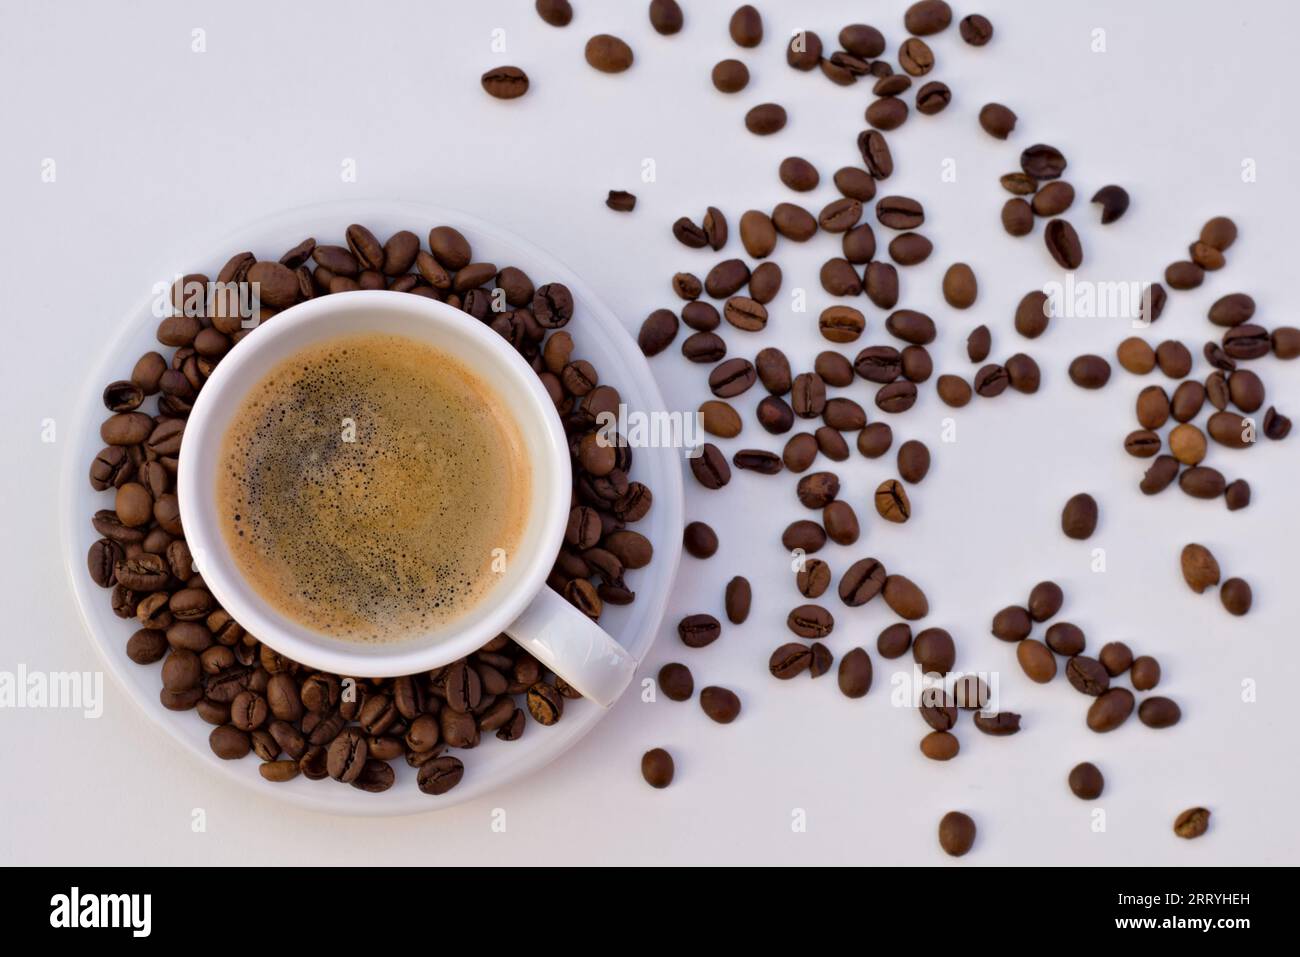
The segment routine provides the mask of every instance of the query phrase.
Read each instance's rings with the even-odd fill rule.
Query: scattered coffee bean
[[[556,27],[562,27],[567,25],[571,22],[573,14],[572,7],[568,0],[536,0],[535,7],[538,14],[546,23]]]
[[[1251,588],[1245,580],[1233,577],[1226,580],[1221,587],[1220,592],[1221,601],[1225,609],[1232,615],[1241,616],[1248,613],[1252,605],[1253,597]]]
[[[1008,606],[995,614],[992,623],[992,634],[999,639],[1006,641],[1021,641],[1029,636],[1032,626],[1030,615],[1025,609],[1019,606]]]
[[[1096,698],[1106,692],[1109,686],[1109,673],[1099,661],[1076,653],[1069,659],[1066,666],[1066,678],[1077,691]]]
[[[1098,507],[1095,499],[1087,493],[1079,493],[1069,499],[1062,512],[1061,527],[1065,534],[1072,539],[1081,540],[1089,538],[1095,531],[1098,519]]]
[[[678,663],[667,663],[659,670],[657,678],[658,684],[664,695],[673,701],[679,702],[688,700],[694,694],[694,686],[693,677],[689,669],[686,665]]]
[[[634,57],[631,48],[622,40],[609,34],[598,34],[587,41],[585,49],[585,57],[589,65],[598,71],[612,74],[624,72],[632,65]]]
[[[1045,644],[1034,639],[1026,638],[1018,643],[1016,647],[1017,660],[1028,677],[1038,683],[1047,683],[1055,677],[1057,670],[1056,660],[1051,651]]]
[[[959,31],[962,38],[969,45],[979,47],[986,45],[992,38],[994,31],[992,23],[984,16],[977,14],[965,16],[959,23]]]
[[[1117,185],[1107,185],[1098,190],[1092,197],[1091,202],[1101,207],[1101,224],[1110,224],[1122,217],[1129,207],[1130,197],[1126,190]]]
[[[954,263],[945,273],[942,283],[942,289],[945,300],[954,308],[966,309],[975,303],[978,293],[978,285],[974,272],[967,263]]]
[[[1111,677],[1116,677],[1123,673],[1131,667],[1134,657],[1128,646],[1122,642],[1110,642],[1103,646],[1098,656],[1103,666]]]
[[[687,524],[684,531],[684,547],[687,553],[697,558],[704,559],[710,558],[716,553],[718,546],[718,538],[713,529],[705,523],[696,521]]]
[[[680,639],[685,646],[692,648],[703,648],[715,641],[721,636],[721,625],[712,615],[704,614],[694,614],[683,618],[679,623],[677,628]]]
[[[1016,114],[1007,107],[998,103],[989,103],[980,109],[978,117],[980,125],[988,134],[1000,140],[1005,140],[1015,128],[1017,120]],[[1033,175],[1026,171],[1027,176]]]
[[[1194,807],[1181,812],[1176,818],[1173,828],[1175,834],[1181,838],[1188,839],[1198,838],[1206,833],[1211,815],[1210,811],[1202,807]]]
[[[775,677],[781,680],[789,680],[794,678],[808,670],[812,663],[812,652],[809,647],[799,642],[791,642],[780,646],[771,655],[769,659],[769,672]]]
[[[1068,775],[1068,785],[1074,795],[1084,800],[1094,800],[1100,797],[1104,789],[1104,778],[1101,772],[1093,763],[1084,762],[1075,766]]]
[[[729,581],[725,589],[724,598],[724,605],[728,620],[733,624],[743,624],[748,618],[752,601],[752,591],[749,581],[741,576],[736,576]]]
[[[684,17],[681,7],[675,0],[651,0],[649,8],[649,19],[656,32],[665,36],[677,34],[683,28]]]
[[[630,212],[634,210],[636,205],[636,196],[629,192],[621,190],[609,190],[606,202],[607,207],[617,212]],[[697,287],[693,296],[686,296],[683,298],[697,298],[700,292]]]
[[[1027,605],[1030,616],[1036,622],[1042,622],[1048,620],[1059,612],[1063,604],[1064,598],[1062,589],[1053,581],[1044,581],[1035,585],[1031,591]]]
[[[1149,727],[1160,729],[1166,728],[1178,723],[1181,717],[1181,711],[1177,703],[1167,697],[1159,696],[1153,696],[1145,699],[1138,708],[1138,715],[1141,722]]]
[[[1125,722],[1134,709],[1135,702],[1132,692],[1124,688],[1111,688],[1095,699],[1087,714],[1087,726],[1095,732],[1104,733],[1114,730]]]
[[[1079,655],[1086,648],[1086,638],[1082,629],[1073,623],[1065,622],[1057,622],[1048,627],[1045,636],[1045,642],[1055,653],[1068,657]]]
[[[763,36],[763,23],[760,13],[754,6],[747,4],[736,9],[729,22],[729,32],[732,39],[737,45],[746,48],[756,47],[761,43]]]
[[[976,826],[973,820],[963,812],[950,811],[941,819],[938,832],[940,845],[945,852],[951,856],[958,857],[965,855],[973,846],[976,836]]]
[[[651,787],[658,789],[666,788],[671,784],[674,774],[674,763],[670,753],[661,748],[654,748],[643,755],[641,761],[641,772],[644,779]]]
[[[955,736],[946,731],[933,731],[925,736],[922,740],[920,746],[922,753],[931,760],[942,761],[950,760],[956,756],[959,750],[959,741]]]
[[[715,686],[710,686],[703,689],[700,694],[700,700],[701,706],[707,716],[716,722],[722,724],[730,724],[739,715],[741,708],[740,700],[735,693],[727,689]]]
[[[1033,230],[1034,222],[1034,215],[1031,205],[1022,198],[1013,198],[1006,201],[1002,207],[1001,220],[1005,231],[1012,236],[1019,237],[1027,235]]]
[[[529,90],[529,80],[527,74],[518,67],[510,66],[493,67],[482,75],[481,84],[484,90],[492,96],[499,99],[512,99],[522,96]]]
[[[1078,236],[1071,224],[1063,219],[1053,219],[1047,224],[1044,234],[1045,243],[1049,252],[1058,265],[1067,270],[1077,270],[1083,263],[1083,250]]]
[[[787,114],[784,108],[774,103],[765,103],[754,107],[748,111],[745,117],[745,126],[751,133],[764,136],[774,134],[784,128],[787,122]]]
[[[787,157],[779,166],[779,177],[786,186],[798,192],[806,192],[815,189],[819,183],[820,179],[819,173],[813,164],[800,157]]]
[[[1104,387],[1109,380],[1111,372],[1109,364],[1105,359],[1096,355],[1087,354],[1076,357],[1069,366],[1069,374],[1072,381],[1081,388],[1092,389],[1098,389]]]

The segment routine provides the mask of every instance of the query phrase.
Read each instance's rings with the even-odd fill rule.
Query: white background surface
[[[1126,184],[1135,202],[1123,221],[1103,230],[1085,201],[1070,213],[1089,255],[1080,279],[1155,280],[1213,214],[1230,213],[1242,228],[1226,269],[1171,302],[1152,338],[1182,337],[1199,358],[1208,303],[1226,291],[1251,291],[1266,326],[1292,322],[1295,131],[1288,121],[1295,6],[1282,3],[980,3],[998,31],[989,47],[967,48],[953,26],[931,43],[955,101],[940,117],[916,116],[889,137],[898,170],[883,190],[923,200],[935,256],[903,274],[903,305],[931,312],[940,326],[935,371],[973,372],[962,349],[969,328],[990,325],[995,358],[1028,350],[1044,368],[1038,397],[1010,394],[957,411],[958,442],[939,444],[944,408],[929,385],[894,435],[924,439],[936,458],[906,527],[884,527],[868,501],[894,460],[855,457],[838,470],[866,531],[856,547],[826,549],[835,571],[872,554],[928,590],[934,623],[957,637],[959,668],[1000,670],[1004,706],[1024,714],[1024,732],[1010,740],[980,736],[963,717],[959,758],[939,765],[918,754],[923,722],[887,700],[891,669],[874,653],[875,634],[892,619],[880,601],[850,611],[831,598],[836,656],[858,643],[872,651],[877,682],[867,699],[845,700],[830,677],[778,684],[765,668],[796,595],[777,537],[798,512],[792,479],[741,475],[721,494],[688,485],[687,518],[708,518],[723,541],[711,562],[684,559],[677,597],[644,673],[671,659],[741,694],[745,711],[733,726],[712,725],[694,703],[645,703],[631,693],[577,749],[523,784],[446,812],[396,820],[333,819],[298,811],[217,778],[150,725],[110,680],[102,719],[65,712],[0,711],[0,861],[56,863],[943,863],[933,830],[945,810],[967,809],[981,829],[968,863],[1297,863],[1298,839],[1286,807],[1300,780],[1292,744],[1297,667],[1294,647],[1297,438],[1236,454],[1213,449],[1209,463],[1250,479],[1255,502],[1238,514],[1171,490],[1150,501],[1135,489],[1143,467],[1120,449],[1140,382],[1120,370],[1100,394],[1074,389],[1063,372],[1073,354],[1112,351],[1130,329],[1115,320],[1060,320],[1034,344],[1015,336],[1010,314],[1023,292],[1059,276],[1040,239],[1011,240],[999,227],[1000,175],[1030,142],[1058,144],[1083,200],[1107,181]],[[0,16],[1,199],[0,270],[4,551],[0,588],[7,617],[0,669],[82,670],[99,667],[70,603],[56,542],[55,494],[64,448],[39,441],[42,419],[71,424],[82,381],[119,316],[157,281],[184,267],[171,254],[275,209],[345,197],[408,198],[462,207],[535,240],[583,274],[633,331],[651,308],[674,304],[667,280],[678,268],[704,273],[720,255],[681,248],[667,231],[672,219],[716,204],[730,216],[790,199],[815,210],[835,196],[829,174],[854,162],[868,87],[841,88],[784,66],[784,37],[800,27],[827,39],[866,12],[846,2],[768,3],[766,41],[741,53],[726,35],[730,3],[690,2],[682,35],[654,35],[641,2],[583,4],[569,29],[547,28],[524,0],[494,3],[311,4],[6,4]],[[1083,728],[1087,701],[1063,681],[1034,687],[988,630],[989,617],[1047,576],[1066,588],[1065,618],[1085,628],[1091,649],[1118,638],[1162,661],[1161,691],[1183,704],[1183,723],[1159,733],[1135,721],[1104,737]],[[734,355],[777,344],[805,368],[819,350],[817,265],[839,247],[825,235],[803,248],[778,247],[787,285],[762,336],[725,331]],[[1225,570],[1254,584],[1256,608],[1240,621],[1181,584],[1177,551],[1192,539],[1211,546]],[[680,647],[673,626],[682,613],[720,610],[722,584],[736,571],[756,583],[752,618],[701,652]],[[652,361],[669,403],[687,409],[708,397],[704,372],[673,351]],[[586,37],[608,30],[636,48],[636,67],[618,78],[595,74],[581,59]],[[1079,760],[1094,760],[1107,776],[1105,833],[1091,830],[1092,806],[1069,795],[1064,775]],[[1059,534],[1059,506],[1085,488],[1102,502],[1101,529],[1086,547]],[[943,306],[938,278],[958,258],[976,267],[981,301],[964,315]],[[497,103],[478,88],[480,72],[500,62],[524,66],[534,87],[522,101]],[[1282,410],[1300,412],[1299,370],[1270,359],[1254,364]],[[760,140],[743,131],[743,111],[767,99],[785,103],[792,119],[782,134]],[[781,157],[808,156],[824,175],[817,194],[793,195],[775,177]],[[640,781],[638,757],[652,745],[674,752],[678,780],[661,793]],[[980,133],[974,115],[990,99],[1013,106],[1021,126],[1006,144]],[[707,82],[712,63],[730,55],[750,63],[750,89],[726,98]],[[1197,803],[1214,809],[1211,834],[1185,843],[1169,832],[1175,813]],[[725,449],[781,446],[751,420],[757,390],[741,399],[747,431]],[[869,18],[898,47],[904,2],[874,3]],[[638,193],[636,213],[620,217],[601,205],[610,187]],[[808,288],[810,312],[791,313],[785,291]],[[865,341],[886,342],[881,314],[871,307]],[[1106,548],[1106,572],[1090,571],[1092,545]],[[41,183],[43,159],[57,160],[57,183]],[[206,30],[207,52],[191,53],[192,29]],[[356,159],[358,182],[340,182],[344,159]],[[655,160],[657,182],[639,182],[643,159]],[[492,29],[504,28],[508,53],[492,52]],[[862,384],[845,391],[877,415]],[[944,159],[956,161],[957,182],[939,179]],[[1257,163],[1258,182],[1242,182],[1242,161]],[[191,831],[193,809],[206,811],[206,832]],[[1105,30],[1106,53],[1091,52],[1095,29]],[[1242,702],[1242,682],[1255,682],[1257,701]],[[505,833],[492,830],[494,809],[505,810]]]

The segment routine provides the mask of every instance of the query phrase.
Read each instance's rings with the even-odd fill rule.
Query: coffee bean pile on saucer
[[[475,260],[468,240],[450,225],[431,229],[426,249],[414,232],[402,230],[382,242],[366,227],[352,224],[340,246],[304,240],[275,261],[239,252],[221,269],[213,286],[203,274],[187,275],[173,285],[171,312],[157,327],[161,350],[143,354],[127,378],[108,384],[102,397],[110,414],[100,429],[105,446],[90,465],[90,485],[105,495],[105,506],[91,518],[99,537],[86,558],[91,578],[110,593],[115,614],[140,626],[126,643],[126,655],[140,666],[162,662],[160,701],[172,711],[194,711],[213,727],[210,748],[224,760],[256,753],[267,781],[331,778],[374,793],[392,786],[396,759],[418,769],[417,784],[425,794],[443,794],[460,782],[465,766],[454,752],[475,748],[486,733],[508,742],[521,738],[529,721],[554,725],[577,692],[502,634],[469,656],[433,671],[388,679],[359,679],[314,671],[286,658],[245,630],[216,602],[192,560],[180,519],[175,477],[187,418],[199,392],[223,356],[281,311],[309,299],[361,289],[388,289],[440,300],[498,332],[529,362],[554,402],[572,449],[574,503],[563,546],[546,583],[595,621],[606,604],[627,604],[636,599],[627,575],[652,560],[651,542],[629,527],[644,517],[652,505],[651,489],[632,479],[632,450],[622,443],[596,443],[596,418],[602,411],[617,412],[621,396],[578,354],[566,326],[574,316],[574,299],[563,283],[536,286],[521,269]],[[257,282],[259,311],[247,318],[229,290]]]

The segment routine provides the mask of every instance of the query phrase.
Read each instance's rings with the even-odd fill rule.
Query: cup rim
[[[569,510],[568,490],[572,481],[567,440],[552,401],[534,370],[500,335],[455,307],[431,298],[387,290],[358,290],[306,300],[278,313],[265,329],[258,327],[246,339],[255,345],[295,336],[308,323],[337,311],[396,310],[442,326],[512,368],[514,382],[493,384],[509,398],[525,392],[536,414],[524,416],[514,413],[522,428],[541,422],[553,461],[555,490],[536,506],[538,529],[535,547],[522,558],[523,568],[512,588],[490,590],[482,601],[495,603],[480,621],[435,643],[397,642],[360,652],[344,641],[316,645],[280,628],[265,610],[267,603],[248,589],[235,588],[231,580],[240,577],[229,558],[220,528],[201,520],[200,500],[210,480],[196,471],[194,449],[215,439],[203,433],[221,404],[223,394],[236,389],[240,401],[254,383],[238,378],[258,347],[242,342],[219,363],[200,391],[185,425],[188,441],[182,443],[177,472],[177,490],[182,526],[194,553],[202,556],[199,569],[206,586],[223,608],[248,631],[290,659],[313,668],[353,677],[391,677],[431,670],[472,653],[518,618],[541,589],[562,543]]]

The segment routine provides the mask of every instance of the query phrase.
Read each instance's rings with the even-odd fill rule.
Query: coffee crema
[[[224,538],[239,571],[261,598],[285,616],[326,636],[358,642],[395,642],[436,630],[475,608],[493,588],[524,535],[531,495],[530,467],[520,431],[493,388],[457,359],[429,345],[401,336],[374,333],[344,336],[307,348],[276,366],[243,400],[225,434],[215,496]]]

